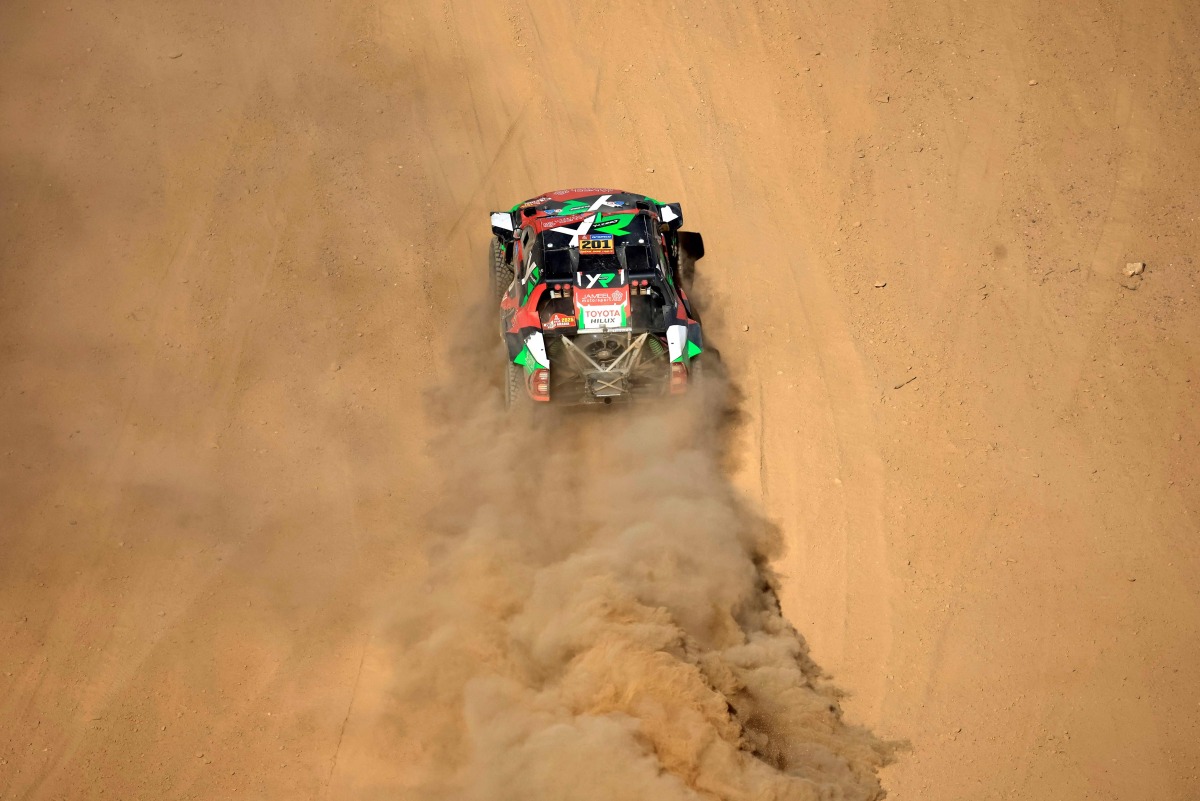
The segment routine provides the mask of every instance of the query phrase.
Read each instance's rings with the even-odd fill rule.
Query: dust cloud
[[[402,705],[424,758],[418,798],[475,801],[595,801],[699,799],[876,799],[884,795],[876,775],[891,747],[842,719],[837,693],[810,658],[803,639],[781,614],[768,561],[780,545],[779,531],[739,498],[721,466],[730,394],[723,378],[681,400],[643,408],[569,412],[541,408],[506,414],[497,384],[502,358],[491,330],[470,332],[450,363],[469,366],[435,393],[435,417],[441,422],[433,447],[446,471],[435,506],[429,576],[405,622]]]

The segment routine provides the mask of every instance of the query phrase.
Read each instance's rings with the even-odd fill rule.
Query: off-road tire
[[[700,235],[694,232],[681,231],[673,233],[669,241],[669,246],[672,256],[672,260],[676,268],[675,277],[678,284],[687,292],[691,292],[694,281],[697,261],[704,255],[703,243]],[[693,247],[698,248],[696,252],[690,250],[686,243],[694,240]]]
[[[506,260],[506,248],[499,238],[493,238],[491,242],[490,255],[490,267],[489,274],[493,299],[499,303],[510,287],[514,278],[514,271]]]
[[[679,249],[679,278],[680,284],[685,292],[691,292],[693,287],[695,275],[696,261],[681,248]]]
[[[506,409],[513,409],[522,404],[529,399],[525,384],[524,368],[510,361],[506,364],[504,383],[504,397]]]
[[[722,369],[720,353],[717,349],[709,347],[705,349],[690,361],[689,378],[691,383],[698,385],[719,375]]]
[[[668,269],[670,273],[671,280],[678,286],[683,286],[682,273],[682,260],[684,255],[679,245],[677,235],[673,232],[666,237]]]

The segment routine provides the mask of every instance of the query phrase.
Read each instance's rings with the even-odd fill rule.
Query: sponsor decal
[[[574,316],[570,316],[559,313],[553,313],[543,326],[544,330],[552,330],[560,328],[567,328],[576,327],[578,319]]]
[[[581,236],[578,247],[580,255],[610,255],[614,253],[614,237],[609,234],[593,234]],[[606,274],[608,280],[601,284],[606,287],[615,275],[611,274]]]
[[[521,283],[527,283],[538,269],[538,265],[531,258],[527,264],[525,273],[521,277]]]
[[[539,232],[551,229],[557,229],[561,226],[568,226],[574,223],[583,222],[590,219],[593,215],[589,213],[577,214],[563,216],[559,215],[542,217],[535,220],[535,226]],[[577,231],[570,229],[564,229],[560,232],[573,235],[577,235]],[[585,229],[582,233],[586,233]]]
[[[626,226],[630,224],[635,216],[633,213],[605,215],[602,213],[597,213],[596,217],[592,224],[593,228],[600,232],[618,236],[626,236],[630,233]]]
[[[579,200],[571,200],[565,202],[557,213],[564,216],[569,215],[590,212],[589,204]]]
[[[615,273],[603,273],[587,274],[585,273],[580,275],[584,281],[583,287],[587,289],[591,289],[598,286],[607,289],[614,279],[617,277]]]
[[[537,264],[533,262],[531,267],[523,280],[525,281],[525,289],[522,301],[524,303],[530,296],[539,282],[541,277],[541,271]]]
[[[597,195],[607,192],[611,193],[617,190],[598,188],[574,188],[570,189],[557,190],[549,194],[554,196],[575,195],[579,196],[591,194]]]
[[[577,304],[581,307],[591,305],[623,304],[627,296],[624,288],[618,288],[590,290],[580,288],[574,293]]]
[[[604,207],[611,208],[621,208],[627,204],[623,201],[615,201],[611,200],[612,194],[604,194],[589,204],[586,199],[578,199],[566,201],[558,212],[564,215],[585,212],[594,212]]]
[[[585,306],[580,308],[581,313],[579,330],[612,329],[622,328],[626,326],[626,313],[624,304],[617,305]]]
[[[594,228],[596,232],[615,236],[628,236],[630,232],[627,227],[635,217],[636,213],[615,213],[607,215],[597,210],[607,203],[608,196],[603,196],[584,213],[540,218],[537,222],[539,232],[549,229],[571,236],[570,246],[577,246],[580,237],[591,233]],[[567,227],[574,223],[579,223],[576,228]],[[564,206],[563,211],[568,207]]]

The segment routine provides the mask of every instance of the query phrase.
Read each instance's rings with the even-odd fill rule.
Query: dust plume
[[[643,408],[571,413],[542,408],[506,415],[491,377],[502,363],[491,330],[455,355],[455,363],[469,366],[436,396],[441,429],[434,446],[446,472],[436,508],[429,581],[408,620],[403,699],[425,757],[418,797],[470,801],[596,801],[700,799],[728,800],[875,799],[884,796],[875,773],[888,759],[888,745],[842,720],[837,691],[828,685],[797,632],[781,615],[767,562],[779,545],[778,531],[737,496],[721,466],[727,391],[722,380],[679,401]]]

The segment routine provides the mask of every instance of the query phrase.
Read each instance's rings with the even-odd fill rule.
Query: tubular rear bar
[[[599,363],[580,348],[568,337],[564,337],[562,341],[571,364],[584,377],[588,391],[596,398],[608,398],[622,396],[628,392],[628,377],[641,360],[642,350],[649,336],[649,333],[642,333],[634,339],[618,357],[606,365]]]

